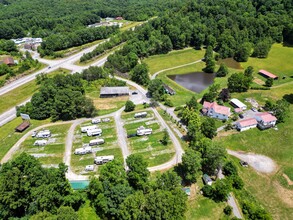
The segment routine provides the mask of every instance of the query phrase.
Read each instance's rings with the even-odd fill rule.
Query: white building
[[[99,156],[95,157],[94,162],[96,164],[100,165],[108,162],[114,160],[114,156],[112,155],[108,155],[110,156]]]
[[[262,112],[264,113],[260,113],[255,115],[255,119],[256,119],[258,123],[258,127],[261,129],[265,129],[270,128],[275,126],[277,121],[277,118],[271,114],[267,112]]]
[[[230,100],[230,104],[236,108],[241,108],[239,109],[246,110],[247,108],[247,106],[243,103],[237,99],[235,98],[234,98]]]
[[[95,140],[91,140],[89,143],[89,146],[92,146],[101,144],[105,143],[104,139],[93,139]]]
[[[88,165],[85,167],[85,171],[94,171],[94,165]]]
[[[47,144],[47,140],[36,140],[33,145],[36,146],[45,146]]]
[[[85,133],[86,132],[90,130],[97,129],[98,128],[97,125],[93,125],[89,126],[81,127],[81,132]]]
[[[236,126],[237,130],[242,131],[243,131],[253,128],[257,127],[258,121],[257,123],[256,119],[252,118],[248,118],[248,119],[241,120],[236,122]]]
[[[95,136],[103,134],[102,133],[102,129],[97,128],[97,129],[88,130],[87,133],[88,136]]]
[[[231,114],[230,109],[229,107],[219,105],[215,102],[212,103],[208,102],[205,101],[203,105],[202,112],[205,115],[210,117],[215,118],[222,120],[227,120]]]
[[[85,147],[81,148],[77,148],[74,153],[74,154],[78,155],[82,155],[92,153],[92,147]]]
[[[145,128],[142,126],[138,128],[137,131],[137,135],[139,136],[148,135],[152,134],[152,129],[150,128]]]

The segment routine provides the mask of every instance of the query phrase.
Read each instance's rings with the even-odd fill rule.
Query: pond
[[[180,85],[186,88],[187,89],[197,93],[199,93],[212,84],[213,84],[215,76],[215,74],[206,73],[202,72],[195,72],[191,73],[176,75],[168,75],[168,77]]]
[[[220,60],[216,63],[219,65],[222,63],[226,64],[227,67],[237,69],[243,69],[240,63],[236,61],[232,58],[227,58],[225,59],[218,59]]]

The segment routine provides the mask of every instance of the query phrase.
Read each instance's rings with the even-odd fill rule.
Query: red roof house
[[[4,57],[3,63],[6,63],[4,64],[11,66],[9,65],[14,65],[15,63],[14,64],[14,59],[11,57],[6,57],[5,59]]]
[[[263,75],[264,77],[269,78],[278,79],[278,76],[275,75],[265,70],[259,70],[259,74]]]
[[[114,19],[116,20],[123,20],[123,17],[119,16]]]
[[[203,114],[208,116],[210,117],[217,118],[221,120],[227,120],[231,113],[229,107],[219,105],[215,102],[210,103],[205,101],[203,104],[203,108],[202,110]]]
[[[249,118],[247,119],[241,120],[236,122],[236,127],[239,131],[243,131],[253,128],[257,127],[258,123],[256,119],[254,118]]]
[[[276,122],[277,122],[277,118],[271,114],[267,112],[263,112],[263,113],[256,114],[255,117],[255,118],[258,122],[258,124],[259,128],[264,129],[265,129],[275,126]]]

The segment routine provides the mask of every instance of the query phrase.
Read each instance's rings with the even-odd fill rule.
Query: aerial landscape
[[[9,220],[100,220],[104,219],[133,220],[205,220],[210,219],[293,220],[293,0],[227,0],[223,1],[207,0],[98,0],[0,0],[0,219]]]

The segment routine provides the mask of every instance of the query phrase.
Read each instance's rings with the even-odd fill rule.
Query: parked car
[[[127,135],[127,138],[131,138],[137,136],[136,134],[131,134]]]
[[[239,114],[239,118],[243,119],[244,117],[244,115],[243,114]]]
[[[255,108],[252,108],[250,109],[254,112],[255,112],[259,111]]]
[[[241,160],[240,162],[241,166],[246,167],[248,167],[248,163],[244,161]]]
[[[137,95],[139,93],[137,91],[133,91],[132,94],[133,95]]]

